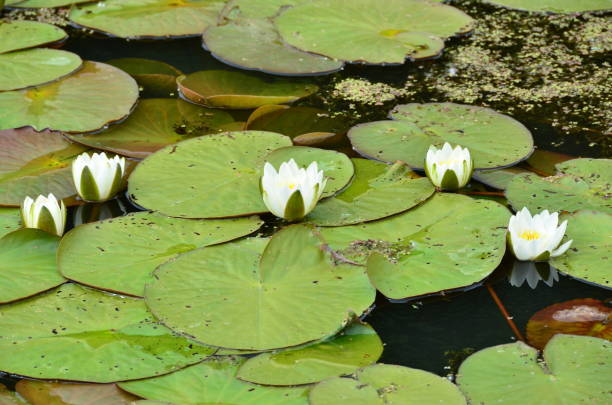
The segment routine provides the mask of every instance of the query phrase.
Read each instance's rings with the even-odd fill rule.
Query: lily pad
[[[292,145],[289,138],[276,133],[255,131],[234,132],[191,139],[163,149],[150,156],[138,165],[129,179],[129,193],[132,200],[140,206],[159,211],[165,215],[189,218],[213,218],[248,215],[267,212],[259,188],[259,183],[266,156],[275,149]]]
[[[334,59],[371,64],[402,64],[407,58],[413,60],[433,57],[440,54],[444,46],[443,40],[454,35],[467,33],[473,29],[473,20],[463,12],[453,7],[428,1],[410,0],[389,0],[382,2],[375,0],[321,0],[300,4],[288,9],[275,19],[276,26],[283,40],[292,46],[304,51],[326,56]]]
[[[123,122],[110,128],[102,133],[85,135],[67,135],[70,139],[78,143],[91,147],[105,150],[130,157],[143,158],[165,147],[189,138],[206,134],[222,132],[225,126],[230,125],[235,122],[232,116],[225,111],[209,109],[191,104],[182,100],[162,98],[160,99],[145,99],[141,100],[131,115]]]
[[[531,170],[539,174],[546,176],[554,175],[557,172],[556,165],[575,158],[572,156],[556,152],[539,149],[536,149],[532,155],[526,160],[527,167]]]
[[[358,368],[369,365],[377,361],[383,350],[382,342],[374,330],[368,324],[354,323],[339,334],[325,341],[301,348],[269,353],[260,354],[247,360],[238,371],[237,377],[242,380],[259,384],[281,386],[315,383],[327,378],[352,373]]]
[[[21,228],[21,224],[20,209],[16,208],[0,207],[0,238],[8,233]]]
[[[490,169],[511,166],[527,158],[533,152],[533,139],[528,129],[512,118],[487,108],[450,103],[439,103],[417,104],[398,105],[390,114],[391,121],[380,121],[357,125],[350,130],[348,135],[355,150],[365,156],[389,162],[400,160],[415,168],[423,168],[427,151],[430,145],[441,147],[445,142],[469,148],[476,169]]]
[[[49,129],[70,132],[86,132],[98,130],[109,124],[123,119],[130,113],[138,98],[138,87],[135,81],[126,73],[112,66],[97,62],[86,61],[78,72],[59,81],[25,90],[2,92],[0,96],[0,129],[7,129],[31,126],[38,131]]]
[[[548,343],[543,352],[543,361],[539,360],[537,350],[519,342],[486,348],[468,357],[460,367],[457,379],[459,386],[471,403],[486,405],[490,404],[515,405],[559,405],[602,404],[609,403],[612,398],[609,388],[609,382],[611,377],[610,366],[612,359],[611,343],[605,340],[587,336],[557,335]]]
[[[332,378],[324,381],[313,387],[309,395],[309,405],[383,405],[387,404],[416,405],[427,404],[466,405],[466,400],[456,386],[447,379],[425,371],[396,365],[376,364],[359,370],[354,374],[350,376]]]
[[[612,8],[612,0],[484,0],[490,3],[513,9],[542,12],[561,13],[574,13],[588,11],[608,10]]]
[[[142,92],[148,97],[167,97],[175,94],[177,90],[176,78],[183,73],[173,66],[157,60],[138,58],[119,58],[106,61],[106,63],[119,68],[132,76],[142,88]]]
[[[217,108],[242,109],[251,109],[270,104],[276,104],[291,103],[316,92],[319,87],[304,80],[271,78],[250,73],[218,70],[206,70],[179,77],[177,83],[182,96],[194,103]]]
[[[0,91],[13,90],[39,85],[59,79],[72,73],[82,66],[82,59],[77,55],[70,52],[59,50],[43,48],[39,48],[0,54]]]
[[[390,167],[383,163],[362,159],[352,159],[355,169],[355,176],[351,184],[339,194],[326,200],[322,200],[312,212],[307,216],[306,220],[320,226],[340,226],[370,221],[390,216],[409,209],[429,198],[436,190],[427,178],[413,178],[414,175],[406,165],[399,163]]]
[[[53,25],[34,21],[20,21],[4,22],[3,20],[0,24],[0,54],[13,51],[51,44],[65,40],[68,36],[62,29]]]
[[[533,174],[526,174],[515,176],[509,184],[506,190],[506,197],[516,211],[526,207],[533,212],[538,212],[545,209],[552,211],[567,211],[571,212],[584,209],[596,210],[612,214],[612,203],[610,199],[612,187],[612,159],[589,159],[585,158],[569,160],[556,166],[559,173],[555,176],[543,178]]]
[[[51,8],[62,7],[71,5],[91,1],[89,0],[10,0],[6,3],[12,7],[19,8]]]
[[[58,248],[60,238],[40,230],[26,228],[9,233],[0,239],[0,303],[12,302],[58,286],[66,281],[58,271],[56,261],[56,252]]]
[[[157,266],[185,252],[201,247],[225,242],[251,233],[258,229],[262,224],[258,217],[252,217],[223,220],[191,220],[166,217],[155,213],[140,212],[121,217],[88,224],[77,227],[64,236],[58,255],[58,266],[64,276],[80,283],[111,291],[138,296],[143,296],[145,283]]]
[[[237,13],[244,18],[270,18],[274,17],[281,12],[283,8],[297,5],[305,3],[311,0],[229,0],[227,7],[228,11],[225,13],[229,16],[233,16]]]
[[[610,241],[610,229],[612,229],[612,215],[601,212],[591,211],[579,211],[575,214],[562,216],[562,220],[568,219],[567,230],[563,242],[573,240],[571,247],[565,254],[551,259],[550,264],[562,272],[573,277],[608,288],[612,288],[612,280],[608,266],[612,257],[612,241]]]
[[[60,383],[29,380],[23,380],[19,381],[16,385],[16,389],[19,394],[26,399],[33,405],[130,405],[138,398],[120,389],[114,384],[94,384],[72,383]]]
[[[214,23],[225,2],[224,0],[106,0],[97,3],[74,7],[70,14],[70,20],[77,25],[99,31],[117,37],[135,39],[158,39],[194,36],[200,35],[209,25]]]
[[[0,371],[35,378],[105,383],[131,379],[145,378],[168,373],[202,360],[212,353],[214,349],[197,345],[183,338],[174,336],[171,331],[154,321],[141,299],[117,296],[73,284],[66,284],[51,291],[17,302],[0,306],[0,350],[7,355],[0,356]]]
[[[319,170],[323,170],[326,178],[327,176],[327,183],[323,193],[323,197],[331,196],[348,184],[352,179],[354,172],[353,163],[345,154],[330,150],[298,146],[291,146],[277,149],[268,155],[265,160],[273,165],[278,170],[282,163],[294,159],[299,167],[305,168],[311,163],[316,161],[318,165]]]
[[[307,396],[308,387],[285,388],[260,386],[241,381],[235,378],[236,372],[245,359],[238,357],[229,357],[211,358],[201,363],[168,375],[144,380],[120,383],[121,388],[136,395],[149,399],[168,401],[173,401],[182,405],[199,405],[203,404],[220,405],[308,405]]]
[[[477,171],[473,173],[472,177],[476,180],[490,187],[502,190],[505,190],[512,179],[518,174],[531,173],[529,170],[521,167],[510,167],[508,168],[493,170],[487,170]]]
[[[362,268],[348,265],[334,265],[321,240],[307,226],[295,225],[282,229],[269,240],[253,238],[210,247],[187,253],[163,265],[154,273],[155,279],[145,289],[145,298],[149,307],[164,324],[201,342],[227,348],[253,350],[267,350],[293,346],[329,337],[342,328],[352,317],[361,315],[374,301],[375,292]]]
[[[21,398],[13,391],[8,390],[3,384],[0,384],[0,405],[32,405],[27,402]],[[0,0],[0,7],[2,4],[2,0]],[[1,11],[1,6],[0,9]]]
[[[65,199],[76,194],[71,173],[71,165],[73,160],[87,149],[80,145],[73,144],[65,140],[59,133],[47,131],[37,132],[29,128],[0,131],[0,205],[19,206],[27,195],[33,197],[42,194],[53,193],[58,199]],[[72,201],[65,201],[69,206]]]
[[[334,228],[323,228],[320,232],[331,248],[350,260],[366,264],[369,277],[376,288],[388,298],[397,299],[432,294],[469,286],[482,280],[494,271],[503,258],[506,244],[506,227],[510,214],[506,208],[495,202],[487,200],[478,200],[457,194],[437,193],[423,204],[404,213],[390,218],[364,224]]]

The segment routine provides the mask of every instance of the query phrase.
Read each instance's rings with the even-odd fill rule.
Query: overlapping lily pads
[[[70,169],[72,161],[80,154],[87,150],[82,146],[67,142],[59,133],[46,131],[40,133],[28,128],[21,129],[0,131],[0,205],[19,206],[26,196],[34,197],[41,194],[53,193],[57,198],[64,199],[76,194]],[[69,204],[75,201],[65,201]]]
[[[294,346],[332,336],[353,317],[361,315],[373,302],[375,293],[362,267],[347,265],[334,265],[322,241],[305,225],[294,225],[277,232],[270,240],[253,238],[210,247],[184,254],[175,260],[161,266],[154,274],[155,278],[145,289],[146,304],[164,324],[201,342],[212,345],[235,349],[266,350]],[[227,333],[238,329],[241,333]]]
[[[174,336],[171,331],[155,322],[141,299],[117,296],[72,284],[66,284],[50,291],[15,303],[0,306],[0,351],[11,356],[0,356],[0,371],[36,378],[96,382],[107,382],[150,377],[171,372],[202,360],[212,353],[213,349],[197,345],[183,338]]]
[[[276,26],[283,40],[292,46],[304,51],[326,56],[334,59],[375,64],[401,64],[407,59],[420,59],[433,57],[440,54],[444,46],[443,40],[452,36],[469,32],[473,27],[473,20],[461,11],[453,7],[433,2],[416,0],[389,0],[382,2],[375,0],[320,0],[299,4],[287,10],[275,19]]]
[[[433,194],[435,190],[433,186],[427,178],[414,178],[414,173],[405,165],[400,163],[390,166],[382,163],[364,159],[352,159],[355,169],[355,176],[351,184],[339,194],[326,200],[322,200],[312,212],[307,216],[306,220],[320,226],[341,226],[380,219],[409,209],[425,200]]]
[[[18,208],[0,207],[0,238],[9,233],[20,228],[21,226],[20,209]]]
[[[516,120],[487,108],[450,103],[438,103],[418,104],[398,105],[390,114],[391,121],[381,121],[362,124],[353,127],[348,134],[354,149],[362,155],[388,162],[400,160],[416,168],[423,168],[426,153],[430,145],[441,147],[445,142],[469,148],[476,169],[488,169],[511,166],[528,157],[533,150],[533,140],[529,130]]]
[[[235,378],[238,367],[244,362],[244,358],[227,356],[227,357],[210,358],[201,363],[168,375],[144,380],[120,383],[120,388],[144,398],[155,400],[170,401],[183,405],[217,404],[222,405],[308,405],[307,396],[308,387],[285,388],[260,386],[241,381]]]
[[[77,55],[70,52],[59,50],[43,48],[39,48],[0,54],[0,91],[13,90],[39,85],[56,80],[72,73],[82,65],[82,59]]]
[[[609,383],[611,374],[609,366],[612,362],[612,344],[606,340],[585,336],[557,335],[548,343],[543,352],[543,362],[539,359],[537,350],[519,342],[491,347],[480,351],[470,356],[460,367],[457,379],[459,386],[471,403],[483,404],[522,405],[553,405],[604,404],[610,401]]]
[[[155,213],[135,213],[125,216],[80,226],[65,235],[58,253],[58,265],[64,276],[81,283],[112,291],[139,296],[144,295],[144,285],[157,266],[185,252],[204,246],[220,243],[246,235],[258,229],[262,224],[258,217],[251,217],[223,220],[191,220],[166,217]]]
[[[22,8],[53,8],[67,6],[74,4],[83,3],[91,0],[8,0],[7,4],[11,4],[11,7]]]
[[[179,99],[161,99],[143,99],[137,106],[132,114],[123,122],[110,128],[102,133],[85,135],[66,135],[72,140],[81,144],[95,148],[109,151],[123,155],[143,159],[155,151],[189,138],[206,134],[222,132],[226,127],[231,125],[235,122],[232,116],[225,111],[197,106]]]
[[[321,234],[331,247],[350,260],[366,264],[369,277],[377,289],[389,298],[400,299],[436,293],[468,286],[480,281],[492,273],[502,260],[505,250],[505,230],[510,214],[506,208],[493,201],[472,199],[468,197],[454,194],[438,193],[427,202],[400,215],[377,221],[358,225],[321,229]]]
[[[59,42],[67,38],[66,33],[60,28],[50,24],[32,21],[20,21],[4,22],[0,22],[0,54],[7,52],[35,47]]]
[[[119,68],[131,75],[138,83],[142,88],[143,93],[150,97],[154,96],[159,97],[167,97],[176,93],[177,87],[176,78],[183,73],[173,66],[157,60],[138,58],[117,58],[105,62]]]
[[[206,70],[179,77],[177,83],[182,96],[189,101],[211,107],[235,109],[250,109],[269,104],[276,104],[291,103],[301,98],[309,96],[318,90],[317,86],[307,81],[294,79],[273,79],[269,77],[242,72],[218,70]]]
[[[246,215],[267,212],[259,188],[259,182],[266,156],[272,151],[281,147],[291,146],[291,139],[277,133],[254,131],[226,133],[191,139],[161,150],[150,156],[138,165],[129,179],[129,193],[132,200],[141,206],[158,211],[170,216],[190,218],[214,218]]]
[[[39,131],[46,129],[59,130],[69,132],[87,132],[97,130],[109,124],[125,118],[131,111],[138,98],[138,85],[128,74],[112,66],[97,62],[86,61],[80,71],[59,81],[25,90],[0,92],[0,130],[30,126]]]
[[[106,0],[99,2],[73,8],[70,14],[71,21],[81,26],[89,28],[122,38],[162,38],[183,37],[200,35],[209,25],[215,22],[218,14],[225,4],[224,0]]]
[[[573,13],[587,11],[607,10],[612,9],[612,0],[486,0],[487,2],[514,9],[543,12],[562,13]]]
[[[127,405],[131,405],[138,398],[120,389],[114,384],[95,384],[46,382],[33,380],[28,380],[24,379],[19,381],[16,385],[16,391],[32,405]]]

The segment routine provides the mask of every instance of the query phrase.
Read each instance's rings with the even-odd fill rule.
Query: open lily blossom
[[[66,222],[66,217],[67,213],[65,205],[63,201],[58,201],[53,194],[49,194],[46,198],[44,195],[39,195],[35,200],[28,196],[24,200],[21,206],[21,214],[23,225],[27,228],[36,228],[59,236],[63,235]]]
[[[317,162],[313,162],[305,169],[298,166],[295,161],[292,159],[281,164],[278,173],[269,161],[265,163],[263,175],[261,179],[261,185],[263,200],[267,208],[275,215],[290,221],[300,220],[314,209],[321,196],[327,181],[322,170],[318,169]]]
[[[448,143],[444,143],[443,147],[439,149],[432,145],[430,146],[426,156],[425,165],[425,171],[431,182],[438,188],[443,190],[454,191],[464,187],[470,180],[473,170],[473,162],[469,150],[460,146],[453,147]]]
[[[78,156],[72,164],[72,173],[75,186],[79,195],[83,200],[95,202],[105,201],[111,199],[119,191],[125,171],[125,158],[117,156],[110,158],[109,159],[104,152],[91,155],[84,153]]]
[[[567,220],[558,225],[559,220],[557,211],[551,214],[547,209],[533,216],[528,209],[525,207],[515,215],[510,218],[508,229],[508,239],[511,249],[518,260],[527,261],[542,261],[554,257],[560,256],[568,250],[573,240],[571,240],[559,246],[567,227]]]

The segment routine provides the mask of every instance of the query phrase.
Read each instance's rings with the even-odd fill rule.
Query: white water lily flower
[[[465,186],[470,180],[473,170],[473,162],[469,150],[460,146],[453,147],[448,143],[444,143],[443,147],[439,149],[432,145],[430,146],[426,156],[425,165],[425,171],[431,182],[439,189],[453,191],[457,190]]]
[[[52,193],[47,196],[40,195],[34,200],[28,196],[24,200],[21,206],[21,214],[23,223],[26,228],[37,228],[56,235],[61,236],[64,232],[67,214],[65,205],[63,201],[58,201]]]
[[[540,281],[550,287],[553,287],[554,282],[558,282],[559,278],[557,270],[545,262],[520,261],[516,260],[509,276],[509,281],[512,286],[518,287],[522,286],[526,281],[531,289],[535,289]]]
[[[317,162],[312,162],[306,169],[300,168],[292,158],[287,162],[281,163],[278,173],[270,163],[266,162],[264,168],[264,173],[261,179],[261,187],[263,200],[268,210],[278,217],[291,221],[299,220],[312,211],[320,198],[327,181],[322,170],[318,170]]]
[[[515,215],[510,218],[508,229],[508,239],[511,249],[518,260],[525,261],[539,261],[546,260],[551,257],[556,257],[561,255],[568,250],[573,240],[571,240],[559,246],[567,227],[567,220],[558,226],[558,212],[550,213],[546,209],[539,214],[532,216],[528,209],[525,207]]]
[[[119,190],[122,184],[122,179],[125,173],[125,158],[117,156],[110,158],[103,152],[91,155],[84,153],[78,156],[74,161],[72,165],[72,173],[75,186],[79,195],[83,200],[95,202],[105,201],[111,199]]]

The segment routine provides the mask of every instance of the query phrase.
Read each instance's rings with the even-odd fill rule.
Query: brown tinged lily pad
[[[161,61],[149,59],[137,58],[119,58],[106,61],[106,63],[119,68],[132,76],[142,88],[142,92],[148,97],[167,97],[175,94],[177,91],[176,78],[183,73],[173,66]]]

